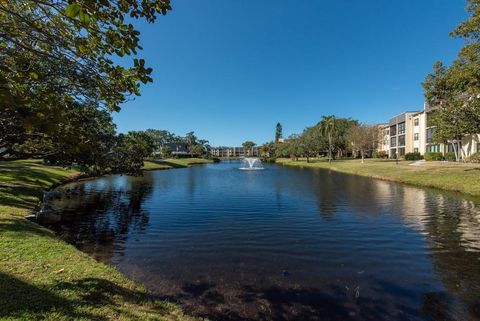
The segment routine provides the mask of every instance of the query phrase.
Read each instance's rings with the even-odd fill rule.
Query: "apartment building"
[[[405,156],[405,154],[413,151],[413,124],[411,120],[413,115],[418,114],[418,111],[408,111],[390,118],[389,123],[389,131],[390,141],[389,139],[390,148],[389,157],[392,158],[401,157]]]
[[[222,146],[220,147],[214,147],[210,149],[210,154],[215,157],[229,158],[250,157],[258,157],[259,155],[259,147],[254,147],[250,150],[245,151],[243,147],[228,147]]]
[[[436,127],[431,124],[431,115],[435,110],[425,105],[422,111],[408,111],[390,118],[388,125],[384,124],[380,125],[380,140],[378,146],[378,150],[386,152],[390,158],[403,157],[408,153],[417,152],[422,155],[426,152],[439,152],[443,153],[454,152],[452,144],[444,144],[434,142],[433,137]],[[480,134],[466,136],[462,139],[461,148],[461,153],[462,157],[468,157],[473,154],[480,151]]]

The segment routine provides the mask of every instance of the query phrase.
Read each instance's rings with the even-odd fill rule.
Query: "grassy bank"
[[[415,165],[410,165],[414,162],[406,161],[400,161],[397,165],[395,161],[387,160],[367,159],[363,165],[360,160],[335,160],[330,165],[326,159],[317,159],[311,160],[308,164],[305,160],[293,161],[289,159],[278,159],[277,163],[290,166],[320,168],[334,170],[340,172],[365,176],[398,182],[425,187],[431,187],[451,191],[460,192],[476,196],[480,196],[480,164],[474,164],[446,162],[426,162],[419,166]]]
[[[113,268],[94,260],[74,247],[57,238],[51,231],[25,219],[25,216],[38,207],[43,190],[77,176],[78,172],[55,167],[45,167],[38,161],[0,162],[0,320],[35,320],[39,319],[56,320],[188,320],[176,306],[156,299],[149,295],[144,288],[126,278]]]
[[[213,163],[213,161],[211,160],[200,158],[184,158],[180,159],[175,159],[157,160],[153,160],[145,161],[143,169],[146,170],[160,170],[164,169],[183,168],[188,167],[194,165]]]

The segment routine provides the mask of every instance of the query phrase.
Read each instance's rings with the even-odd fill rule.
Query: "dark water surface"
[[[270,164],[264,171],[239,171],[240,162],[223,162],[218,164],[166,171],[147,172],[143,177],[112,176],[65,186],[63,198],[54,202],[53,206],[62,210],[62,220],[51,226],[65,239],[101,261],[111,264],[130,277],[144,284],[156,294],[182,304],[187,312],[217,320],[480,320],[480,201],[429,190],[322,170],[287,168]]]

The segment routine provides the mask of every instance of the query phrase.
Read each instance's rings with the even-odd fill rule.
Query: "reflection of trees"
[[[427,233],[435,268],[444,285],[449,292],[457,294],[466,307],[461,307],[461,311],[454,312],[463,314],[462,320],[480,320],[480,210],[475,202],[462,199],[449,198],[435,194],[428,194],[423,205],[428,218],[425,222],[424,228]],[[436,297],[436,304],[447,311],[450,304],[445,297]],[[423,307],[427,309],[428,305]]]
[[[146,229],[149,219],[149,213],[142,208],[143,201],[152,191],[152,185],[149,179],[144,177],[113,176],[100,179],[101,187],[95,187],[95,182],[80,183],[65,192],[65,196],[53,205],[57,208],[62,209],[61,221],[51,226],[62,238],[78,247],[82,250],[102,260],[110,260],[114,253],[122,253],[130,232],[141,233]]]

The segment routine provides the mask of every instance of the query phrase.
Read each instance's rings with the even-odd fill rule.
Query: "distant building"
[[[167,143],[163,145],[165,146],[163,147],[168,147],[172,151],[172,155],[186,155],[190,154],[188,150],[188,145],[185,143]]]
[[[259,147],[253,147],[252,150],[248,150],[245,152],[243,147],[228,147],[223,146],[219,147],[211,147],[210,152],[211,156],[217,157],[228,158],[251,157],[258,157],[259,155]]]

